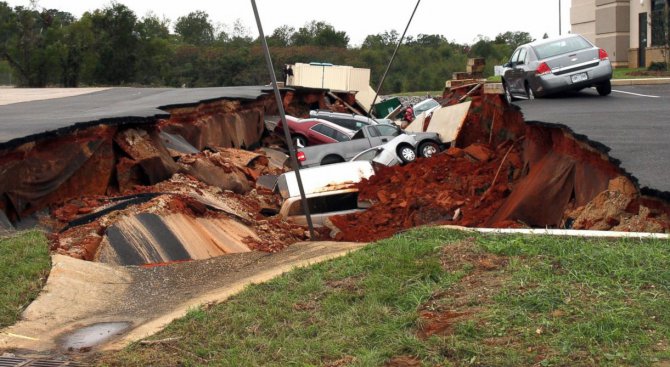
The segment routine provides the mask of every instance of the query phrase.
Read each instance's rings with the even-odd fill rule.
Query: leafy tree
[[[15,37],[18,32],[16,25],[16,15],[11,7],[4,1],[0,1],[0,58],[5,59],[9,57],[8,53],[9,45],[10,41]]]
[[[267,42],[269,47],[288,47],[291,43],[291,38],[295,32],[295,28],[287,25],[283,25],[275,29],[271,35],[267,38]]]
[[[106,84],[117,85],[133,82],[137,58],[138,35],[135,31],[137,18],[133,11],[124,5],[114,2],[102,10],[96,10],[93,14],[85,13],[83,18],[90,18],[94,40],[93,46],[96,51],[97,57],[94,68],[93,75],[96,82]]]
[[[349,42],[349,38],[345,31],[336,31],[333,26],[322,21],[313,21],[300,28],[291,36],[291,44],[295,46],[310,46],[335,47],[346,48]]]
[[[509,45],[512,49],[516,49],[520,45],[534,41],[528,32],[524,32],[518,31],[514,32],[508,31],[507,32],[501,33],[496,36],[494,40],[495,43],[504,44]]]
[[[196,45],[210,45],[214,40],[214,28],[209,19],[209,15],[205,12],[201,10],[189,13],[186,17],[179,17],[175,25],[175,32],[179,35],[185,43]]]
[[[50,82],[49,77],[54,74],[54,68],[58,66],[49,47],[58,40],[58,27],[67,26],[74,18],[68,13],[60,12],[56,10],[45,10],[39,11],[33,8],[14,7],[13,15],[7,11],[7,6],[0,6],[3,19],[0,20],[0,27],[3,31],[1,55],[8,61],[19,77],[19,84],[34,87],[44,87]]]
[[[160,19],[154,13],[149,13],[136,24],[136,32],[138,36],[137,58],[135,82],[145,85],[163,85],[170,68],[170,61],[174,52],[171,44],[169,28],[170,23],[169,19]]]

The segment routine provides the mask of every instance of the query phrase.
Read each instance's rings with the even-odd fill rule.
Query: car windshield
[[[534,46],[534,49],[538,59],[544,59],[571,52],[592,47],[586,40],[579,36],[576,37],[566,38]]]
[[[415,105],[413,108],[415,116],[418,116],[419,114],[439,105],[439,103],[433,99],[428,99],[426,100],[421,102]]]

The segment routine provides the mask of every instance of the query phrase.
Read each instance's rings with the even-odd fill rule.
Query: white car
[[[372,161],[387,166],[391,166],[413,162],[416,158],[416,147],[418,143],[412,135],[406,134],[402,134],[395,137],[387,143],[367,149],[353,157],[350,161]]]

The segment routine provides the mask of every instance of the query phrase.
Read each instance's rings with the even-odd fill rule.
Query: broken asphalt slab
[[[227,255],[210,259],[155,267],[115,266],[80,260],[60,255],[53,256],[51,273],[45,287],[40,295],[24,312],[22,321],[0,332],[0,351],[7,351],[26,357],[36,358],[92,350],[119,349],[130,343],[158,332],[174,319],[184,316],[189,310],[204,304],[220,302],[243,290],[247,285],[267,281],[297,267],[305,266],[342,256],[364,247],[366,243],[328,242],[303,242],[291,246],[281,252],[273,254],[254,252]],[[113,335],[108,338],[97,338],[100,332]]]
[[[582,92],[549,98],[515,102],[522,110],[526,121],[540,121],[566,125],[578,134],[582,134],[608,147],[609,155],[621,161],[621,166],[634,175],[639,181],[640,186],[670,192],[670,172],[667,168],[670,155],[670,149],[667,143],[670,139],[670,85],[650,85],[634,87],[620,87],[621,93],[613,92],[610,96],[600,97],[594,91],[586,90]]]
[[[191,106],[201,103],[225,99],[246,100],[254,100],[269,91],[268,87],[260,86],[244,86],[240,87],[197,88],[113,88],[75,96],[34,101],[4,105],[0,105],[0,149],[23,143],[44,134],[58,135],[76,128],[105,124],[151,123],[160,118],[166,118],[171,115],[163,109],[170,108]]]

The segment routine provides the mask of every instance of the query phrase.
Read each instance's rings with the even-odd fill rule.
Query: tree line
[[[259,40],[251,37],[249,29],[238,21],[228,30],[215,27],[207,12],[195,11],[178,18],[175,22],[150,14],[140,18],[124,4],[113,2],[104,8],[85,13],[78,19],[70,13],[58,10],[18,6],[12,7],[0,0],[0,71],[10,71],[16,85],[30,87],[61,86],[65,87],[139,85],[143,86],[204,87],[266,84],[269,80]],[[450,42],[444,36],[423,34],[405,39],[384,86],[384,93],[441,89],[453,72],[464,71],[468,57],[483,57],[487,59],[486,75],[493,74],[493,65],[505,61],[517,45],[533,40],[527,32],[507,32],[490,39],[482,36],[472,45]],[[360,47],[350,47],[349,36],[323,21],[312,21],[297,29],[286,25],[276,29],[267,37],[278,76],[283,65],[299,62],[324,62],[372,69],[372,85],[377,84],[400,36],[395,30],[368,36]]]

